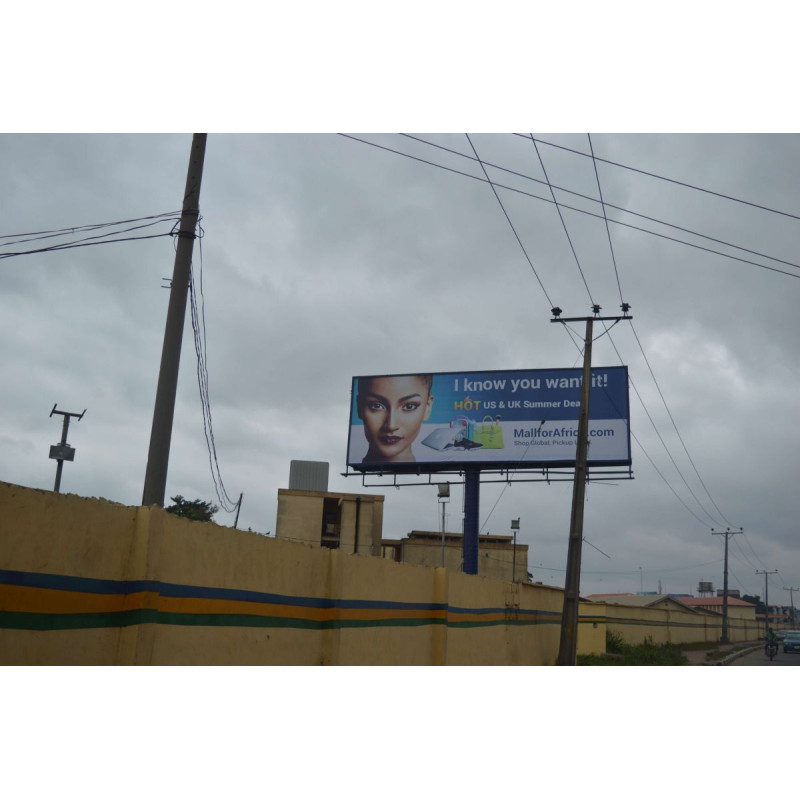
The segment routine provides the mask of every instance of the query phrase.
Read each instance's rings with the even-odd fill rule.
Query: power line
[[[488,182],[515,237],[534,275],[551,307],[554,305],[545,288],[543,283],[536,270],[530,257],[527,252],[497,192],[493,183],[489,178],[485,168],[482,163],[468,134],[465,134],[468,141],[471,146]]]
[[[658,474],[673,493],[678,500],[695,519],[705,528],[708,528],[707,523],[700,519],[697,515],[678,494],[663,474],[658,468],[641,443],[636,435],[631,431],[629,431],[631,436],[642,451]]]
[[[8,252],[0,252],[0,258],[6,258],[50,252],[80,247],[170,236],[174,234],[175,213],[170,213],[110,223],[105,223],[76,226],[66,229],[7,235],[0,237],[11,241],[0,242],[0,247],[5,248],[15,245],[50,239],[76,235],[109,228],[105,233],[76,239],[66,242],[57,243],[44,247]],[[162,234],[124,237],[120,235],[159,225],[164,222],[174,222],[171,230]],[[121,225],[132,225],[127,228],[119,229]],[[143,222],[137,226],[131,223]]]
[[[173,236],[173,233],[168,233],[156,234],[145,236],[126,237],[119,239],[108,239],[104,241],[88,241],[77,244],[65,244],[25,251],[6,253],[0,253],[0,259],[50,252],[115,243],[152,239]]]
[[[553,203],[552,199],[541,197],[532,193],[490,180],[484,168],[485,178],[439,164],[398,150],[347,134],[339,133],[343,137],[364,144],[480,182],[489,183],[493,186],[527,197],[549,203]],[[791,277],[800,278],[800,274],[790,272],[689,242],[628,223],[608,218],[610,223],[725,258]],[[598,219],[603,219],[602,215],[562,203],[560,207]],[[800,270],[800,265],[789,262],[784,262],[766,254],[756,253],[761,257],[790,265]],[[610,204],[606,203],[607,207],[638,216],[642,216]],[[750,252],[733,244],[722,242],[725,246]],[[688,231],[694,235],[716,241],[702,234]],[[677,227],[661,221],[653,220],[668,227]],[[595,198],[585,198],[597,203]],[[476,160],[469,156],[464,156],[472,160]]]
[[[506,218],[520,246],[523,251],[528,262],[537,278],[542,289],[543,290],[548,301],[552,303],[551,299],[546,291],[542,282],[535,270],[531,261],[511,220],[503,205],[502,201],[494,188],[492,181],[489,179],[488,174],[483,166],[485,176],[492,187],[496,198],[501,207]],[[695,499],[698,504],[702,508],[704,508],[692,491],[687,482],[676,463],[659,432],[646,407],[643,400],[634,386],[634,388],[651,422],[657,434],[661,440],[676,469],[683,480],[689,491]],[[687,509],[698,521],[704,527],[708,527],[705,523],[697,517],[679,496],[660,471],[655,465],[651,458],[646,452],[636,437],[634,435],[634,438],[642,449],[645,454],[651,462],[658,473],[667,484],[667,485],[679,500]],[[468,140],[478,161],[482,164],[473,143],[468,134],[467,136]],[[487,523],[489,518],[494,510],[494,506],[484,521],[484,525]],[[620,363],[625,363],[623,362],[617,349],[617,354],[620,359]],[[496,502],[495,505],[496,506],[502,496],[502,492],[501,495]],[[555,203],[557,207],[560,204]],[[614,343],[614,347],[616,351],[616,346]],[[572,342],[575,342],[574,337]],[[713,520],[713,517],[708,517]],[[588,292],[588,285],[587,287],[586,287]],[[612,340],[611,340],[613,345],[613,338]],[[718,524],[715,520],[715,524]],[[631,381],[631,382],[633,386],[633,382]],[[709,512],[705,512],[706,514]],[[590,298],[591,300],[591,293]],[[563,217],[562,220],[563,223]],[[566,231],[566,225],[565,228]],[[579,267],[580,270],[580,264]]]
[[[590,148],[592,155],[592,162],[603,214],[609,247],[616,278],[617,285],[621,304],[624,303],[620,279],[613,247],[608,218],[605,210],[606,206],[604,200],[595,158],[594,157],[594,152],[591,140],[591,135],[587,133]]]
[[[701,477],[681,435],[648,359],[634,326],[631,320],[631,326],[633,333],[657,390],[679,439],[700,483],[717,511],[726,522],[731,525],[711,496],[705,483]],[[634,386],[635,391],[653,426],[685,484],[695,500],[709,518],[713,519],[691,489],[678,468],[645,405],[643,400]],[[624,303],[620,277],[613,249],[612,239],[605,211],[605,204],[603,208],[609,245],[621,302],[624,309]],[[590,134],[587,134],[592,155],[592,161],[599,194],[602,202],[602,189]],[[609,339],[612,343],[622,364],[623,362],[612,338],[609,332]],[[720,524],[714,520],[716,525]]]
[[[363,143],[372,145],[381,149],[401,155],[442,169],[474,179],[483,181],[489,183],[495,196],[498,201],[509,224],[528,262],[548,301],[553,304],[530,258],[499,196],[497,189],[502,188],[548,202],[552,202],[559,210],[559,215],[568,238],[582,276],[584,280],[584,284],[591,299],[591,294],[588,288],[583,271],[580,266],[580,263],[567,230],[566,225],[560,210],[562,205],[566,208],[588,214],[597,217],[598,215],[583,211],[582,209],[576,209],[566,205],[558,203],[555,197],[554,190],[555,185],[551,182],[537,148],[537,153],[549,188],[552,196],[552,200],[548,200],[526,192],[496,183],[490,179],[486,167],[493,166],[508,172],[513,172],[497,165],[493,165],[489,162],[485,162],[480,158],[470,137],[466,135],[474,154],[474,158],[462,153],[445,148],[440,148],[442,149],[468,159],[476,161],[480,164],[484,177],[483,179],[477,176],[472,175],[432,162],[386,147],[354,137],[347,137]],[[612,259],[616,275],[618,288],[621,298],[623,297],[616,258],[613,252],[613,245],[610,233],[609,222],[613,222],[616,224],[622,224],[623,226],[633,228],[648,233],[689,246],[708,251],[734,260],[743,261],[750,264],[775,271],[795,277],[800,277],[792,273],[788,273],[782,270],[776,270],[765,265],[732,256],[728,254],[722,253],[705,248],[699,245],[694,244],[675,239],[674,238],[643,229],[625,223],[621,223],[615,220],[609,220],[605,211],[606,207],[615,207],[610,204],[606,203],[603,197],[596,165],[594,151],[591,142],[591,137],[589,137],[590,147],[594,164],[595,176],[598,186],[598,191],[600,195],[600,201],[603,212],[603,219],[606,226],[607,235],[609,240],[609,245],[612,255]],[[689,453],[685,443],[681,436],[674,419],[670,411],[659,385],[655,378],[651,365],[650,365],[637,334],[636,338],[638,343],[652,376],[669,416],[683,446],[687,456],[700,482],[717,511],[721,515],[723,519],[727,520],[717,506],[706,485],[699,473],[695,464]],[[658,430],[652,417],[649,413],[645,404],[634,384],[634,388],[640,401],[664,447],[684,483],[692,496],[703,511],[716,525],[721,524],[711,516],[692,490],[681,471]],[[634,435],[635,440],[647,457],[660,476],[679,500],[703,527],[708,527],[685,503],[679,496],[660,471]],[[530,180],[538,180],[524,175],[520,173],[513,173]],[[530,134],[528,138],[535,143],[542,140],[537,140]],[[669,225],[653,218],[648,218],[660,224]],[[737,248],[737,246],[723,242],[719,242],[730,247]],[[494,509],[494,507],[484,522],[484,527]],[[697,233],[683,229],[686,232],[692,233],[694,235],[703,236]],[[782,262],[797,267],[799,266],[790,263],[790,262]],[[433,144],[419,139],[417,140],[428,144]],[[499,497],[494,506],[496,507],[501,497]],[[596,202],[598,201],[593,198],[586,198]],[[599,161],[604,161],[604,159],[596,159]],[[624,209],[618,209],[622,211],[628,211]],[[768,255],[762,257],[771,258]],[[432,146],[440,147],[438,144]],[[408,137],[416,139],[418,137]],[[709,239],[712,237],[704,237]],[[624,363],[621,358],[621,363]],[[609,337],[612,342],[614,341]],[[546,142],[544,144],[550,144]],[[618,350],[617,355],[619,356]],[[540,183],[541,181],[536,181]],[[573,337],[573,342],[575,341]]]
[[[766,568],[764,564],[758,555],[755,551],[747,535],[745,533],[743,537],[748,546],[755,557],[757,561],[761,563],[762,567]]]
[[[604,219],[606,223],[613,223],[688,246],[695,246],[690,243],[617,220],[609,219],[604,210],[608,208],[737,250],[795,268],[800,270],[800,264],[789,261],[722,240],[715,237],[610,203],[601,198],[599,201],[593,197],[552,183],[554,189],[594,203],[600,203],[603,208],[603,216],[562,203],[562,207],[576,212]],[[484,180],[476,176],[416,157],[407,153],[353,137],[346,137],[418,161],[478,180]],[[471,156],[424,139],[406,134],[400,135],[471,161],[477,160]],[[547,185],[545,181],[505,167],[492,162],[484,161],[487,166],[538,184]],[[555,201],[495,182],[501,188],[548,203]],[[711,253],[740,260],[721,252],[708,249]],[[746,263],[768,269],[763,265],[745,260]],[[595,176],[597,172],[595,164]],[[789,275],[794,273],[783,273]]]
[[[742,558],[740,559],[743,564],[754,570],[757,569],[757,565],[752,562],[749,557],[735,539],[734,542],[741,553]]]
[[[684,182],[606,159],[598,158],[597,160],[604,163],[678,185],[734,202],[800,221],[800,216],[758,204],[718,192],[700,187]],[[537,141],[548,146],[566,151],[585,157],[594,157],[575,149],[538,139]],[[524,134],[514,134],[521,137],[526,138]]]
[[[486,177],[486,181],[490,186],[513,233],[524,256],[530,267],[551,307],[554,305],[540,278],[526,249],[507,211],[484,167],[468,134],[465,134],[472,148],[476,158],[481,165]],[[571,330],[564,324],[564,328],[574,344],[580,352],[582,347],[576,340]]]
[[[214,435],[210,400],[207,358],[207,348],[202,269],[203,260],[202,249],[202,240],[204,233],[198,219],[200,264],[197,276],[193,267],[190,276],[190,297],[191,317],[197,361],[197,376],[203,416],[203,424],[212,479],[219,502],[226,513],[234,513],[238,504],[226,492],[218,460]],[[199,287],[200,303],[196,296]]]
[[[698,470],[678,429],[677,425],[665,399],[637,333],[632,322],[631,327],[638,345],[652,377],[655,385],[664,405],[666,411],[685,452],[688,459],[697,477],[715,509],[729,526],[733,526],[721,511],[711,496],[709,491]],[[709,518],[714,518],[706,511]],[[702,506],[698,499],[698,504]]]
[[[69,227],[67,228],[25,233],[0,235],[0,239],[20,237],[30,237],[47,238],[48,236],[63,235],[71,233],[100,229],[149,220],[179,219],[180,215],[180,211],[173,211],[149,216],[106,223],[95,223]]]
[[[549,188],[564,231],[581,277],[592,305],[596,305],[595,304],[584,273],[561,211],[560,205],[556,200],[556,196],[537,145],[531,133],[530,139],[534,146],[543,173],[547,182]]]

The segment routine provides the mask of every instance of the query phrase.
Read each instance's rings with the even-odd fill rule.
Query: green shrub
[[[606,637],[606,656],[578,656],[577,661],[578,665],[626,665],[630,666],[649,665],[661,665],[665,666],[684,665],[688,663],[680,649],[674,644],[655,645],[651,637],[646,637],[642,644],[632,645],[626,643],[620,634],[607,630]]]
[[[626,644],[622,636],[622,635],[607,628],[606,631],[606,652],[614,654],[622,654],[625,652]]]

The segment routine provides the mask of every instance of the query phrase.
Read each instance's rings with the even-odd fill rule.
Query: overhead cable
[[[556,200],[555,192],[549,178],[536,142],[531,133],[530,138],[534,146],[543,173],[550,189],[551,195],[557,211],[574,258],[591,303],[594,307],[595,304],[579,259],[562,214],[560,205]]]
[[[494,187],[552,204],[552,199],[539,196],[529,192],[490,180],[487,175],[483,177],[449,167],[351,135],[339,133],[340,136],[438,168],[477,181],[489,183]],[[735,261],[799,279],[800,274],[794,273],[697,244],[689,242],[628,223],[609,218],[608,222],[613,224],[716,255]],[[753,252],[739,246],[717,240],[699,233],[680,228],[665,222],[653,219],[658,224],[683,230],[696,236],[713,241],[718,241],[725,246],[745,252]],[[604,216],[560,202],[560,207],[582,214],[600,219]],[[761,257],[800,269],[800,264],[795,264],[761,253],[754,253]],[[638,216],[643,216],[619,207],[606,203],[607,207]],[[596,199],[588,198],[596,202]]]
[[[697,191],[768,212],[800,221],[800,216],[777,209],[772,208],[719,192],[660,175],[607,159],[598,158],[597,161],[631,171]],[[578,150],[543,140],[537,139],[540,143],[585,157],[594,157]],[[514,134],[524,138],[528,135]]]
[[[238,504],[227,493],[223,482],[216,449],[211,409],[207,357],[207,349],[202,270],[202,241],[203,231],[200,227],[199,244],[200,264],[196,275],[193,263],[190,278],[190,294],[191,316],[197,362],[197,375],[203,418],[203,424],[212,478],[217,496],[221,506],[226,513],[234,513]],[[199,290],[200,301],[197,296]]]

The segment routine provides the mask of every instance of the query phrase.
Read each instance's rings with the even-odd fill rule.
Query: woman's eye
[[[409,402],[404,405],[403,408],[406,411],[413,411],[419,408],[420,404],[416,402]]]
[[[383,404],[378,402],[372,402],[367,404],[367,408],[371,411],[379,411],[384,409]]]

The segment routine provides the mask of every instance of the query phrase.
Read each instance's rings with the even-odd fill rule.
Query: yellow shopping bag
[[[503,434],[499,419],[495,420],[490,416],[486,415],[482,422],[474,425],[473,437],[473,441],[481,444],[485,449],[503,449],[504,445]]]

